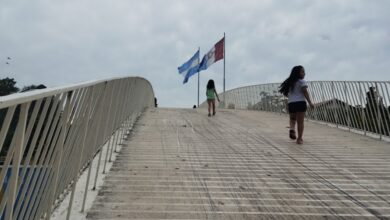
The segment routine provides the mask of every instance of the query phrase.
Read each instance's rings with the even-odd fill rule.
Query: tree
[[[23,87],[21,91],[21,92],[25,92],[38,89],[43,89],[47,88],[46,86],[42,84],[38,85],[31,84],[33,85],[25,86]]]
[[[5,139],[0,153],[0,165],[3,164],[3,159],[7,154],[12,141],[19,118],[20,110],[20,105],[18,105],[15,110]],[[15,87],[16,81],[12,78],[7,78],[3,79],[0,79],[0,92],[1,96],[8,95],[19,91],[19,88]],[[47,87],[42,84],[38,85],[34,85],[24,86],[21,92],[26,92],[32,90],[39,89],[43,89]],[[27,122],[29,122],[31,118],[32,113],[36,103],[36,101],[32,101],[28,109]],[[0,126],[2,127],[8,108],[0,109]],[[45,116],[41,116],[41,112],[45,101],[43,101],[40,107],[40,110],[37,117],[33,123],[37,124],[40,117],[47,117]],[[27,152],[30,146],[28,144],[26,150]],[[36,132],[35,131],[35,125],[32,133]]]
[[[2,79],[0,79],[0,96],[5,96],[10,94],[15,93],[19,91],[19,88],[16,87],[16,81],[12,78],[7,78],[9,77]]]

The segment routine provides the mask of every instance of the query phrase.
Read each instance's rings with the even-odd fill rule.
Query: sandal
[[[303,145],[303,141],[304,140],[301,139],[297,140],[297,144],[301,145],[302,143]]]
[[[296,138],[295,130],[291,130],[290,129],[289,134],[290,139],[295,140]]]

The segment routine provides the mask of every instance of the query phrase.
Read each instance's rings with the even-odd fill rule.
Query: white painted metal
[[[381,139],[384,137],[390,138],[390,81],[312,81],[308,82],[310,95],[316,107],[308,110],[306,115],[307,119],[346,129],[351,131],[360,133],[374,135]],[[282,103],[284,98],[278,91],[279,83],[271,83],[241,87],[226,91],[226,108],[242,109],[268,111],[278,113],[286,113],[286,105]],[[208,103],[204,102],[199,106],[206,107]]]
[[[0,99],[0,182],[2,187],[0,193],[0,218],[11,219],[49,219],[52,211],[67,193],[74,193],[74,188],[82,171],[90,167],[93,159],[98,153],[100,159],[102,148],[110,139],[111,149],[115,149],[115,143],[120,143],[131,123],[129,122],[135,115],[139,115],[145,108],[154,106],[154,92],[149,82],[143,78],[135,77],[129,77],[95,81],[51,89],[39,90],[2,97]],[[68,213],[72,210],[72,199],[70,200]]]

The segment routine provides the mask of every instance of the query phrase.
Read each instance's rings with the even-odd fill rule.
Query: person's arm
[[[309,94],[307,88],[307,86],[303,87],[302,86],[302,91],[307,101],[308,101],[311,108],[314,108],[314,104],[312,102]]]
[[[218,100],[219,103],[220,101],[219,97],[215,89],[214,90],[214,91]]]

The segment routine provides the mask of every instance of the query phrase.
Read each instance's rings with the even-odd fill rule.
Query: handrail
[[[373,134],[381,139],[385,136],[389,138],[390,134],[390,81],[308,81],[309,92],[316,108],[307,110],[306,117],[311,120],[320,122],[364,134]],[[286,98],[277,91],[281,83],[268,83],[241,87],[228,90],[225,95],[226,99],[221,103],[219,107],[237,109],[256,110],[274,112],[282,114],[286,114]],[[207,103],[203,102],[200,107],[205,107]],[[223,97],[223,92],[218,96]]]
[[[0,213],[1,219],[50,219],[53,208],[57,205],[64,194],[71,193],[71,201],[68,208],[68,219],[71,210],[76,185],[82,170],[89,168],[90,174],[93,158],[99,153],[98,170],[100,165],[103,146],[107,146],[107,150],[103,172],[115,146],[122,140],[128,129],[145,108],[154,106],[154,93],[151,84],[145,79],[138,77],[122,77],[93,81],[55,88],[16,94],[0,98],[0,170],[0,180],[1,184],[0,199]],[[84,202],[87,195],[87,189],[84,195]],[[96,186],[97,172],[94,185]],[[88,175],[87,186],[89,181],[90,175]]]
[[[114,77],[109,79],[93,80],[90,81],[77,83],[70,86],[64,85],[66,86],[61,86],[53,88],[49,88],[37,90],[21,93],[16,93],[6,96],[4,96],[0,97],[0,109],[8,107],[12,105],[15,105],[20,104],[29,100],[32,100],[46,97],[51,96],[57,94],[79,89],[85,87],[91,86],[111,80],[116,80],[125,79],[129,77]],[[134,78],[142,79],[144,78],[140,77],[134,76],[136,77],[131,77]]]

